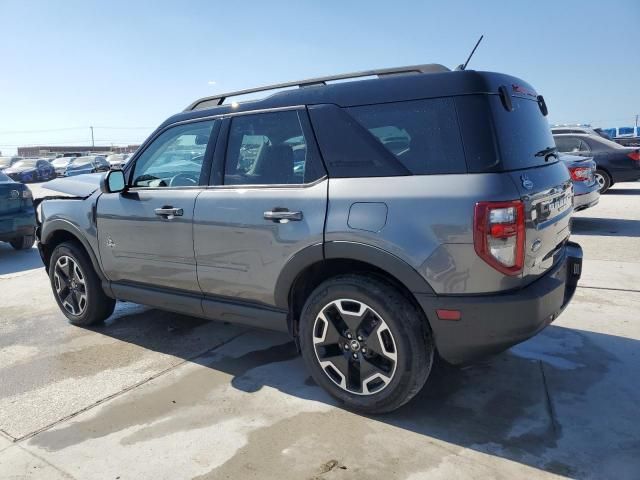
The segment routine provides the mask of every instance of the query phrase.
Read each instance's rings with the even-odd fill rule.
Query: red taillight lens
[[[524,204],[519,200],[505,202],[478,202],[475,207],[474,224],[474,244],[476,253],[491,266],[499,271],[508,275],[518,275],[522,271],[524,264],[525,226]]]
[[[628,154],[628,157],[635,161],[640,161],[640,150],[637,150]]]
[[[569,168],[569,170],[572,180],[577,181],[585,181],[590,179],[591,175],[591,168],[587,167],[572,167],[574,168]]]

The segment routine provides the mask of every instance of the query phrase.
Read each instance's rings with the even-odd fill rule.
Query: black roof
[[[498,86],[505,85],[513,95],[535,99],[537,94],[531,86],[518,78],[503,74],[470,70],[458,71],[448,71],[440,70],[434,73],[411,73],[392,75],[383,75],[378,78],[335,83],[327,83],[311,84],[275,93],[264,98],[238,103],[215,105],[220,98],[224,99],[237,93],[224,94],[198,100],[189,106],[187,110],[171,117],[162,124],[160,128],[173,123],[198,118],[248,111],[300,105],[327,104],[335,104],[342,107],[459,95],[487,93],[498,93]],[[201,108],[202,103],[211,101],[215,104],[210,108]],[[267,91],[274,86],[240,92]],[[350,78],[347,73],[343,78]],[[296,84],[303,82],[290,82]]]

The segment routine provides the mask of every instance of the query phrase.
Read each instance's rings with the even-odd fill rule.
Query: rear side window
[[[434,99],[389,103],[348,108],[347,112],[361,125],[391,154],[412,174],[446,174],[467,172],[460,131],[458,125],[454,101],[450,98],[438,98]]]
[[[554,139],[559,152],[568,153],[573,152],[590,151],[589,146],[581,138],[577,137],[573,137],[555,136]]]

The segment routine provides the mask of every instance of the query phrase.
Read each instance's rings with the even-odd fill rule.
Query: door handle
[[[276,207],[271,211],[264,211],[264,219],[273,221],[277,223],[287,223],[290,221],[301,221],[303,218],[303,213],[300,211],[290,211],[285,208]]]
[[[160,208],[156,208],[154,211],[157,216],[160,216],[170,220],[177,216],[183,216],[183,208],[175,208],[168,206]]]

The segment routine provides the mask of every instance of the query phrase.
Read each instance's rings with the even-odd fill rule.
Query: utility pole
[[[94,139],[94,127],[92,126],[90,126],[91,132],[92,144],[92,148],[96,147],[95,146]]]

